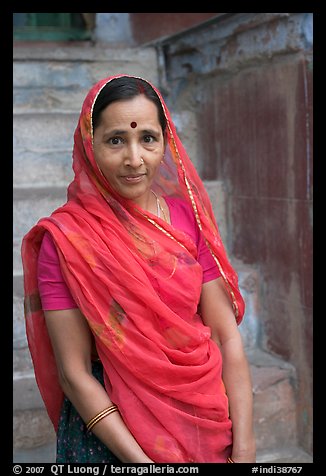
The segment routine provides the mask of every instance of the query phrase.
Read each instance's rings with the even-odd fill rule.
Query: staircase
[[[256,270],[234,261],[233,263],[238,272],[240,288],[246,303],[246,310],[244,319],[239,328],[243,339],[247,356],[250,364],[253,383],[254,407],[254,421],[257,449],[257,463],[312,463],[312,457],[304,451],[298,447],[296,425],[295,368],[286,362],[260,349],[259,344],[259,335],[261,331],[259,324],[259,295],[259,274]]]
[[[55,435],[36,386],[25,334],[23,310],[23,286],[20,250],[22,237],[37,221],[40,217],[48,215],[66,200],[66,187],[73,177],[71,166],[71,155],[74,131],[82,102],[88,90],[96,81],[112,74],[125,73],[143,76],[158,85],[158,68],[155,50],[151,48],[113,49],[93,46],[85,47],[43,48],[35,46],[31,48],[23,47],[14,49],[14,228],[13,259],[14,351],[13,356],[14,462],[38,463],[55,461]],[[251,366],[254,386],[254,403],[258,456],[258,462],[312,462],[311,457],[297,447],[296,438],[295,397],[294,393],[295,371],[291,366],[259,349],[259,279],[256,271],[237,262],[241,288],[247,304],[246,316],[240,328]],[[218,213],[222,237],[225,233],[225,219],[223,183],[207,181],[206,185],[213,202],[217,193],[219,197]],[[182,138],[182,118],[179,125]]]

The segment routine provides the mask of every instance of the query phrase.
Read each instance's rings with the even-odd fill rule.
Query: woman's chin
[[[124,199],[135,201],[135,202],[140,204],[141,206],[141,202],[145,200],[147,201],[148,195],[150,192],[150,186],[149,184],[145,184],[141,182],[136,183],[132,182],[134,183],[122,186],[118,187],[120,188],[115,188],[116,192]]]

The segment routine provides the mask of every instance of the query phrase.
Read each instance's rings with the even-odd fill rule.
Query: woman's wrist
[[[232,457],[233,462],[256,462],[256,445],[254,437],[252,437],[245,440],[240,443],[233,443],[232,453],[231,457]]]

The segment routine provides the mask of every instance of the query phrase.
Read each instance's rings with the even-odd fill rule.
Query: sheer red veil
[[[37,263],[40,246],[45,230],[50,233],[57,249],[63,275],[78,306],[87,320],[94,335],[98,352],[104,367],[105,387],[112,401],[117,404],[126,424],[146,453],[156,462],[223,462],[229,454],[232,441],[227,399],[221,377],[221,355],[217,346],[210,338],[210,329],[203,324],[197,309],[201,293],[202,271],[196,259],[196,246],[188,236],[159,218],[118,196],[111,188],[95,162],[92,145],[92,114],[94,103],[101,89],[120,75],[101,80],[90,90],[84,102],[74,137],[73,160],[74,178],[68,189],[67,202],[48,217],[41,219],[24,237],[22,247],[24,278],[26,330],[37,382],[51,420],[56,429],[63,396],[58,380],[56,365],[41,306],[37,280]],[[231,301],[238,324],[244,314],[244,302],[239,291],[237,275],[229,261],[219,233],[207,192],[180,140],[160,92],[152,86],[159,97],[167,120],[167,142],[165,154],[152,187],[156,193],[182,198],[190,204],[199,227],[220,271]]]

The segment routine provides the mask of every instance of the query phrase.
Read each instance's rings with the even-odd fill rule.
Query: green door
[[[91,38],[91,30],[87,15],[93,14],[71,13],[13,13],[13,24],[14,40],[48,41],[87,40]]]

